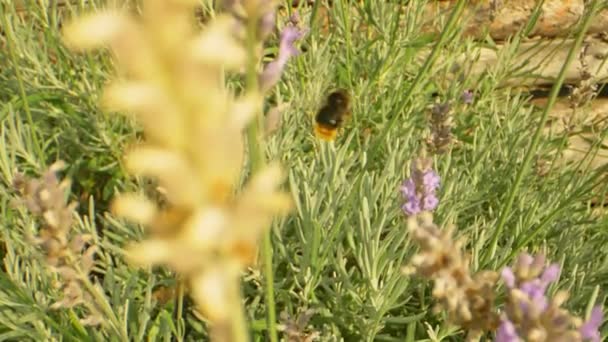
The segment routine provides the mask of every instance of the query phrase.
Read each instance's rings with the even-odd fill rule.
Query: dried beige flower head
[[[493,331],[498,325],[498,316],[494,307],[495,289],[499,274],[491,271],[484,271],[471,275],[469,268],[469,260],[461,253],[462,243],[453,241],[452,236],[454,227],[442,230],[434,224],[432,214],[427,211],[408,218],[408,228],[413,240],[419,244],[421,250],[413,258],[410,266],[403,269],[406,274],[414,273],[434,281],[433,296],[439,301],[436,310],[446,312],[450,323],[461,326],[469,332],[469,338],[473,338],[485,331]]]
[[[109,12],[97,14],[78,21],[66,28],[66,39],[73,47],[86,49],[102,45],[110,46],[124,77],[111,83],[106,89],[103,102],[108,109],[131,113],[143,126],[147,142],[127,154],[126,165],[133,173],[157,179],[168,203],[161,207],[146,198],[130,193],[117,198],[113,207],[115,213],[147,227],[150,231],[147,240],[128,247],[127,256],[135,263],[142,266],[165,265],[180,274],[187,282],[192,295],[203,315],[218,327],[224,327],[241,305],[239,280],[242,270],[255,259],[259,237],[268,229],[274,215],[286,212],[290,206],[289,196],[277,189],[285,177],[278,165],[271,165],[255,173],[241,191],[236,192],[244,161],[243,129],[262,107],[262,95],[250,92],[236,99],[223,85],[223,72],[239,70],[244,67],[246,53],[238,38],[242,36],[242,26],[232,17],[220,15],[208,23],[202,33],[197,33],[192,22],[196,0],[146,0],[144,4],[143,16],[138,20],[116,13]]]
[[[591,71],[590,73],[588,62],[587,64],[588,52],[591,43],[587,42],[582,46],[579,56],[580,67],[579,71],[580,77],[576,85],[572,90],[570,95],[568,96],[570,103],[570,107],[574,109],[585,106],[587,104],[597,96],[598,88],[597,81]]]
[[[285,311],[281,313],[280,318],[282,323],[279,328],[283,333],[287,342],[310,342],[317,341],[320,337],[320,333],[309,328],[309,322],[315,311],[311,309],[307,309],[297,315],[297,317],[292,317]]]
[[[443,103],[435,103],[432,108],[429,122],[430,124],[430,136],[426,138],[426,143],[430,152],[434,154],[442,154],[447,152],[454,141],[454,137],[451,132],[452,128],[452,107],[450,103],[447,102]]]
[[[63,294],[63,298],[51,306],[52,309],[71,308],[82,304],[86,305],[89,311],[89,316],[83,319],[82,324],[96,325],[101,322],[101,315],[87,291],[83,290],[84,277],[87,277],[94,264],[94,255],[96,251],[96,246],[90,245],[91,235],[75,232],[72,228],[75,213],[76,203],[68,203],[66,193],[71,185],[69,180],[60,181],[56,174],[64,168],[65,164],[60,161],[50,166],[40,179],[30,179],[21,174],[16,174],[13,181],[13,185],[20,195],[20,202],[24,204],[30,212],[43,220],[37,235],[30,238],[34,243],[42,247],[45,261],[50,270],[60,276],[56,286]]]

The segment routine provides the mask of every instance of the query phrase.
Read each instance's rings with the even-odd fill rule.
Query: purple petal
[[[438,201],[437,197],[434,194],[424,195],[423,206],[423,210],[430,211],[434,210],[437,206],[439,201]]]
[[[420,200],[417,196],[410,196],[407,201],[402,207],[403,211],[409,216],[412,216],[417,214],[421,211]]]
[[[300,53],[294,45],[295,41],[303,37],[305,33],[305,31],[299,29],[293,26],[288,26],[284,28],[284,29],[281,35],[280,47],[279,51],[279,55],[289,56],[295,56]]]
[[[413,180],[410,178],[405,181],[400,188],[401,191],[404,197],[407,198],[415,195],[416,193],[416,188]]]
[[[501,275],[503,280],[507,286],[507,287],[512,288],[515,286],[515,276],[511,268],[510,267],[506,267],[502,269]]]
[[[496,334],[495,342],[516,342],[520,341],[519,337],[516,331],[516,329],[513,323],[507,319],[502,319],[499,327]]]
[[[544,294],[545,287],[543,286],[544,284],[537,279],[523,283],[520,287],[520,290],[526,294],[530,297],[533,297],[538,295],[539,294]]]
[[[432,170],[429,170],[424,173],[422,178],[423,184],[425,188],[425,191],[433,191],[439,186],[440,182],[440,178],[436,172]]]
[[[593,342],[600,342],[601,338],[600,336],[599,329],[603,319],[603,314],[601,306],[596,306],[592,311],[589,320],[582,325],[579,330],[584,340],[589,340]]]
[[[306,34],[307,30],[299,30],[298,28],[291,26],[286,26],[281,34],[280,46],[277,58],[272,62],[269,63],[259,77],[260,88],[264,91],[266,91],[273,87],[278,82],[283,71],[290,57],[299,55],[299,51],[293,45],[295,41],[301,38]]]
[[[264,91],[266,91],[273,87],[280,79],[281,74],[285,66],[286,62],[278,58],[275,61],[268,63],[263,71],[259,77],[259,80],[258,80],[260,88]]]
[[[544,312],[548,307],[548,301],[547,297],[543,294],[537,294],[533,297],[531,297],[532,304],[534,308],[535,308],[540,312]]]
[[[524,283],[520,286],[520,290],[526,294],[530,300],[533,306],[541,312],[547,309],[548,305],[548,300],[545,294],[546,289],[548,284],[544,282],[539,279],[535,279]]]
[[[550,283],[557,281],[559,276],[560,270],[560,266],[557,264],[551,264],[550,266],[545,269],[541,277],[541,281],[546,284],[548,285]]]

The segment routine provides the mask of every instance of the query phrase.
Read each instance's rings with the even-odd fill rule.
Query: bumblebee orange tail
[[[334,141],[337,135],[337,129],[335,128],[320,125],[317,123],[315,123],[314,128],[315,133],[317,137],[323,140],[328,141]]]

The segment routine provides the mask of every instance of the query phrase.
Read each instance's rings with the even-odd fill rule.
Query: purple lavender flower
[[[543,274],[539,278],[520,284],[520,290],[527,295],[535,307],[542,312],[548,307],[548,300],[545,295],[545,292],[549,284],[557,280],[559,275],[560,270],[558,264],[552,264],[544,270]],[[526,312],[527,308],[523,311]]]
[[[404,198],[406,199],[406,203],[402,207],[405,213],[410,216],[420,212],[421,208],[420,201],[417,196],[416,191],[416,185],[412,179],[407,179],[403,184],[400,189]]]
[[[558,264],[552,264],[546,268],[540,278],[541,282],[547,285],[558,280],[559,278],[560,268]]]
[[[589,320],[584,323],[579,329],[579,331],[582,336],[584,340],[588,340],[594,342],[600,342],[601,339],[599,331],[603,318],[603,314],[601,306],[596,306],[592,311]]]
[[[461,98],[462,102],[466,104],[470,104],[473,103],[474,96],[472,92],[470,90],[466,90],[462,93]]]
[[[515,280],[516,282],[515,276],[511,268],[509,267],[504,267],[501,273],[502,278],[505,283],[509,288],[513,288],[515,285]]]
[[[273,87],[278,82],[283,71],[289,59],[290,58],[299,54],[299,52],[294,45],[295,41],[301,39],[307,32],[307,30],[301,29],[294,26],[286,26],[281,34],[281,36],[278,57],[273,61],[267,64],[263,72],[259,77],[259,83],[262,90],[266,91]]]
[[[514,324],[510,320],[503,318],[499,327],[496,334],[495,342],[519,342],[520,340],[518,335]]]
[[[423,197],[423,204],[422,206],[423,210],[430,211],[434,210],[437,206],[439,202],[439,201],[435,194],[429,194]]]
[[[436,190],[439,186],[440,182],[440,178],[436,172],[428,167],[421,166],[422,162],[419,161],[418,163],[414,163],[412,167],[412,174],[411,178],[405,180],[403,184],[400,188],[403,196],[406,201],[402,207],[402,209],[406,215],[411,216],[415,215],[423,211],[431,211],[435,209],[439,202],[438,198],[436,196]]]
[[[440,183],[440,178],[435,171],[431,170],[428,170],[423,174],[422,179],[422,183],[426,192],[429,193],[434,192],[438,187]]]
[[[421,206],[420,199],[416,196],[412,196],[408,198],[407,199],[406,203],[402,206],[402,210],[409,216],[412,216],[422,211]]]
[[[516,288],[528,297],[528,301],[521,301],[519,305],[522,311],[527,315],[532,308],[542,312],[548,307],[548,300],[545,294],[547,288],[550,284],[558,279],[560,270],[559,265],[553,264],[545,268],[542,274],[538,277],[522,282],[516,286],[516,279],[515,275],[510,267],[505,267],[501,273],[504,283],[511,289]],[[542,267],[542,263],[545,260],[543,256],[538,256],[534,258],[527,254],[523,254],[518,261],[518,267],[522,268],[531,268]],[[531,303],[533,308],[529,307]]]
[[[416,195],[416,186],[413,180],[411,178],[406,180],[405,180],[403,184],[400,188],[404,197],[408,198]]]
[[[567,291],[560,291],[552,298],[548,298],[545,292],[550,284],[559,279],[560,269],[559,264],[551,264],[547,266],[545,257],[541,254],[534,257],[524,253],[520,255],[514,266],[503,268],[501,275],[506,285],[510,289],[507,293],[507,301],[501,323],[496,333],[496,342],[509,342],[520,341],[519,335],[526,339],[530,339],[542,332],[544,341],[567,341],[580,342],[585,341],[600,342],[599,328],[603,319],[602,309],[598,306],[593,309],[588,321],[581,325],[579,319],[566,310],[559,307],[567,298]]]

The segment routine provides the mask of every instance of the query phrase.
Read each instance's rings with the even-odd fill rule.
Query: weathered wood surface
[[[550,117],[545,128],[545,134],[548,136],[559,137],[565,135],[567,139],[567,146],[557,161],[563,163],[578,162],[584,159],[590,169],[595,169],[603,166],[608,165],[608,139],[602,139],[602,132],[608,129],[608,98],[597,98],[580,108],[573,108],[571,101],[567,98],[561,98],[554,105],[550,113]],[[547,100],[545,97],[531,100],[532,104],[541,108],[545,106]]]
[[[553,84],[563,66],[567,56],[574,43],[574,39],[557,39],[538,39],[527,41],[521,44],[513,57],[507,60],[512,64],[508,67],[513,71],[511,75],[501,86],[526,86],[531,88]],[[600,38],[587,36],[581,48],[576,52],[578,57],[570,65],[566,71],[565,84],[575,84],[582,80],[583,71],[589,72],[597,83],[606,83],[608,79],[608,65],[606,61],[608,54],[608,42]],[[458,59],[460,64],[467,66],[474,77],[482,74],[498,63],[504,63],[505,59],[501,57],[505,49],[510,50],[510,46],[506,44],[501,44],[493,48],[479,46],[472,55],[462,56]],[[420,60],[425,59],[424,55],[420,55]],[[470,61],[474,58],[474,62]]]
[[[512,71],[499,86],[531,89],[552,87],[574,42],[571,37],[574,28],[585,12],[585,0],[545,0],[535,26],[510,58],[502,58],[504,54],[510,54],[512,48],[508,38],[520,32],[530,19],[537,2],[532,0],[513,0],[507,1],[473,0],[468,3],[463,15],[463,36],[481,40],[489,36],[497,43],[494,47],[480,44],[469,53],[457,59],[457,64],[468,71],[472,78],[481,76],[498,64],[510,63],[508,69]],[[567,146],[557,160],[561,164],[584,162],[593,170],[608,165],[608,138],[601,139],[608,126],[608,98],[596,98],[587,103],[575,106],[569,97],[561,97],[552,109],[545,131],[546,136],[564,136],[567,140]],[[587,32],[583,46],[577,52],[577,57],[566,71],[565,84],[577,86],[584,82],[608,84],[608,10],[603,10],[598,15]],[[450,13],[456,0],[429,2],[425,9],[423,30],[428,33],[439,33],[446,18]],[[542,108],[546,105],[547,98],[532,99],[532,105]],[[428,56],[429,50],[419,54],[420,63]]]
[[[536,0],[472,0],[467,3],[464,15],[465,35],[482,39],[487,33],[495,40],[504,40],[516,33],[527,24],[532,15],[537,4]],[[541,8],[540,16],[530,33],[529,37],[538,36],[551,38],[570,35],[574,26],[584,13],[586,4],[584,0],[545,0]],[[438,32],[440,26],[439,23],[445,15],[449,14],[456,2],[455,0],[447,1],[433,1],[428,3],[425,9],[425,17],[430,19],[423,24],[424,30],[428,32]],[[603,10],[592,23],[588,34],[602,34],[608,30],[608,10]]]

